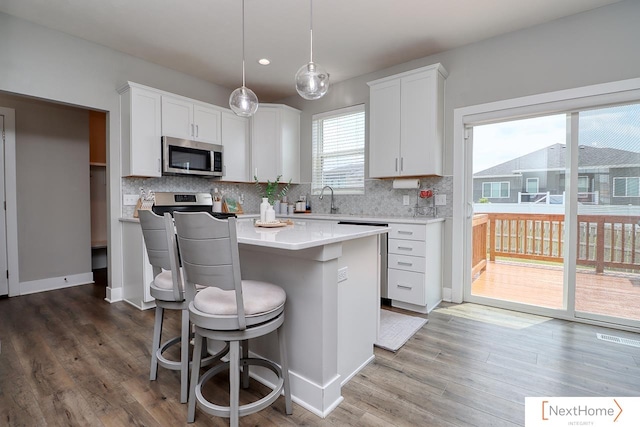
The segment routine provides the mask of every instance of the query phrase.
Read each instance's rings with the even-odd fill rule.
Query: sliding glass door
[[[632,326],[640,326],[640,173],[640,103],[549,115],[473,126],[469,131],[468,148],[472,150],[472,178],[467,192],[473,206],[473,217],[470,229],[471,263],[471,282],[465,292],[466,300],[537,313],[559,314],[563,317],[579,317]]]
[[[578,114],[578,235],[578,243],[576,257],[575,302],[576,316],[631,325],[640,320],[640,104],[634,104],[583,111]]]

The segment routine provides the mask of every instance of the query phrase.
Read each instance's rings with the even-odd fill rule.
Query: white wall
[[[366,82],[408,70],[441,62],[450,74],[446,82],[445,109],[445,144],[444,155],[445,175],[453,174],[453,110],[457,108],[559,90],[639,77],[640,73],[640,57],[638,53],[640,2],[632,0],[604,7],[438,54],[419,59],[333,85],[325,97],[317,101],[305,101],[297,95],[280,101],[303,111],[301,119],[301,181],[311,181],[311,115],[364,102],[368,116],[369,91]],[[450,243],[453,225],[448,219],[445,229],[445,272],[444,287],[451,288],[451,268],[464,268],[452,260]]]
[[[121,210],[120,182],[119,111],[119,99],[116,90],[128,80],[225,107],[231,90],[223,88],[161,66],[156,65],[93,43],[42,27],[8,15],[0,13],[0,91],[32,96],[109,112],[108,119],[108,172],[110,257],[109,274],[110,287],[107,291],[109,297],[114,287],[116,299],[121,288],[121,228],[118,220]]]

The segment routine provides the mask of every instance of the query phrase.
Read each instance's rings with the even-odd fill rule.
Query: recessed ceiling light
[[[270,60],[266,58],[263,58],[258,60],[258,63],[262,65],[266,65],[265,66],[270,64]]]

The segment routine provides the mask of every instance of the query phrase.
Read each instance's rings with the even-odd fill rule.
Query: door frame
[[[451,302],[460,303],[469,299],[471,280],[471,269],[466,267],[471,265],[471,238],[472,198],[470,181],[472,181],[470,144],[467,144],[468,128],[477,125],[485,124],[501,120],[552,114],[594,107],[640,101],[640,78],[626,80],[571,89],[454,109],[453,126],[453,204],[451,260],[459,260],[462,253],[462,262],[452,262],[451,275]],[[561,312],[551,309],[495,300],[491,300],[494,306],[510,309],[521,309],[534,314],[615,327],[621,326],[594,319],[587,319],[577,316],[572,304],[568,304],[568,309]],[[630,329],[640,331],[640,328],[631,327]]]
[[[19,276],[17,218],[17,199],[16,176],[16,152],[15,109],[0,107],[0,114],[4,115],[5,119],[5,140],[4,163],[5,187],[5,198],[7,206],[5,214],[6,226],[7,252],[7,267],[9,271],[8,286],[8,293],[9,297],[20,295],[19,282]]]

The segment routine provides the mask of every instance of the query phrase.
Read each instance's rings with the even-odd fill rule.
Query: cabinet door
[[[370,108],[369,163],[369,177],[389,177],[398,176],[400,172],[400,122],[401,118],[400,109],[400,78],[375,85],[370,88]]]
[[[252,177],[249,172],[250,166],[249,127],[249,123],[248,119],[237,116],[230,112],[223,112],[221,116],[222,122],[222,144],[224,148],[223,158],[224,164],[224,173],[223,180],[228,181],[249,182],[253,181]]]
[[[221,112],[214,108],[197,104],[194,107],[194,139],[205,142],[220,144],[221,140]]]
[[[401,175],[411,176],[441,174],[441,145],[436,133],[437,126],[436,122],[438,105],[437,80],[437,70],[419,73],[402,78],[401,91],[401,109],[402,115],[400,153],[401,159]]]
[[[274,181],[279,174],[280,166],[279,162],[280,152],[280,134],[279,130],[280,124],[280,113],[278,109],[261,106],[251,120],[251,140],[252,166],[251,173],[256,176],[261,182]]]
[[[129,142],[129,171],[122,171],[129,176],[161,177],[161,94],[138,88],[131,88],[130,129]]]
[[[300,113],[297,111],[286,109],[281,110],[281,125],[280,156],[281,166],[278,172],[282,175],[281,182],[285,182],[300,183]]]
[[[195,134],[193,119],[193,103],[178,98],[174,98],[167,96],[162,96],[162,135],[186,139],[193,139]]]

